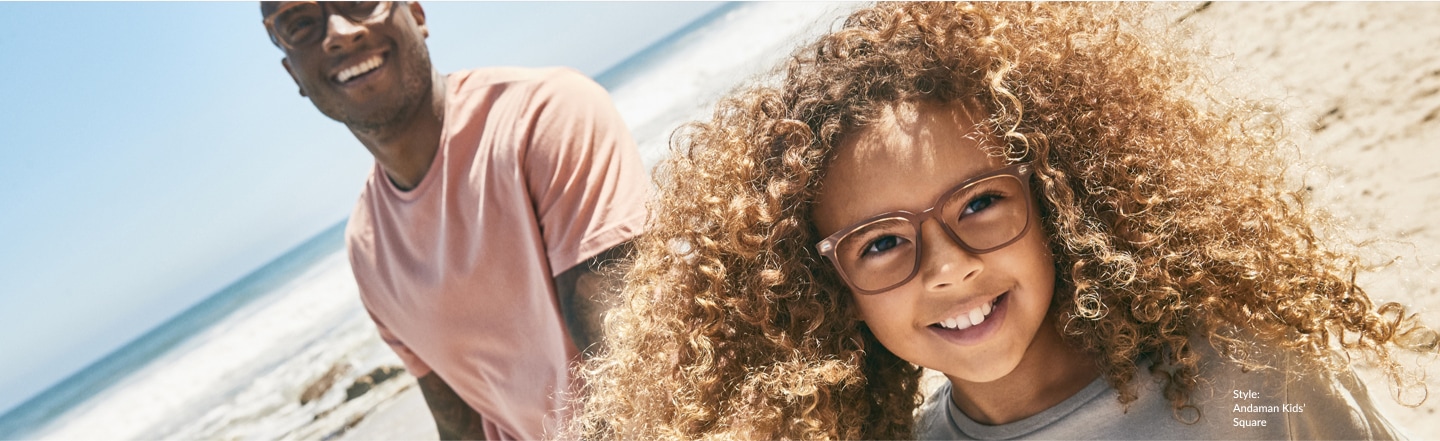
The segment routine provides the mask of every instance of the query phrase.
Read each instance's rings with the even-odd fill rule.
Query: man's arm
[[[452,388],[435,373],[430,373],[417,379],[421,391],[436,423],[440,440],[486,440],[481,416],[457,395]]]
[[[567,328],[573,341],[585,360],[598,353],[603,344],[603,319],[606,308],[606,299],[618,292],[623,285],[622,274],[615,266],[628,252],[631,243],[626,242],[609,249],[566,271],[555,278],[556,293]]]

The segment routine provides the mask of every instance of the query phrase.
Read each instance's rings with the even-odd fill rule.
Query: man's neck
[[[358,130],[352,127],[351,131],[372,154],[391,182],[399,189],[406,191],[416,188],[426,176],[438,150],[443,130],[446,89],[445,78],[432,71],[432,90],[427,100],[421,102],[409,117],[392,126],[371,130]]]

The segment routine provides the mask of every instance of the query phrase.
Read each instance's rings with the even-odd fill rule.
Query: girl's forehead
[[[926,102],[904,102],[882,106],[868,124],[842,139],[837,148],[835,159],[830,169],[865,169],[882,168],[888,165],[909,168],[948,167],[964,166],[955,163],[956,155],[947,149],[977,150],[983,155],[988,146],[992,144],[988,131],[979,113],[962,104],[942,104]],[[959,157],[973,160],[961,162],[991,162],[987,160],[974,161],[979,156],[963,152]]]
[[[1004,160],[989,153],[990,139],[963,107],[922,104],[911,107],[896,106],[888,111],[882,111],[871,125],[844,139],[837,148],[836,155],[829,165],[817,199],[817,226],[824,230],[834,229],[885,212],[923,210],[946,190],[968,179],[1003,166]]]
[[[940,103],[925,101],[909,101],[882,105],[872,113],[867,124],[858,128],[843,140],[842,144],[851,144],[860,140],[892,142],[917,139],[940,134],[966,137],[976,141],[981,141],[987,137],[986,115],[972,106],[959,103]]]

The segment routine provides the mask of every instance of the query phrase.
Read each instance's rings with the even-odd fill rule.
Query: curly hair
[[[1135,400],[1136,358],[1153,357],[1176,415],[1197,385],[1198,359],[1190,337],[1201,336],[1226,355],[1242,360],[1260,343],[1326,360],[1335,348],[1369,357],[1398,383],[1404,377],[1390,350],[1402,342],[1433,349],[1435,334],[1394,303],[1378,306],[1354,281],[1360,257],[1326,241],[1327,214],[1305,204],[1304,187],[1286,179],[1284,124],[1254,100],[1222,96],[1198,61],[1200,52],[1144,25],[1148,12],[1131,4],[880,4],[852,13],[842,26],[792,55],[779,86],[753,85],[720,103],[711,121],[688,125],[675,135],[672,155],[656,170],[660,192],[620,296],[606,320],[607,349],[583,371],[588,398],[570,429],[582,438],[802,438],[891,439],[912,437],[920,369],[888,352],[857,319],[849,289],[812,246],[819,240],[811,212],[827,167],[842,139],[868,126],[886,105],[905,102],[964,103],[983,110],[1007,160],[1034,163],[1035,190],[1058,281],[1050,309],[1066,342],[1091,354],[1123,404]]]

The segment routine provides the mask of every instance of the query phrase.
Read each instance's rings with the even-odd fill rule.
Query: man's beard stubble
[[[423,46],[418,50],[411,50],[407,57],[408,61],[402,70],[401,96],[399,101],[382,107],[369,115],[348,114],[343,122],[352,130],[360,133],[375,134],[401,125],[411,120],[416,113],[431,110],[422,108],[433,89],[434,73],[427,52]]]

